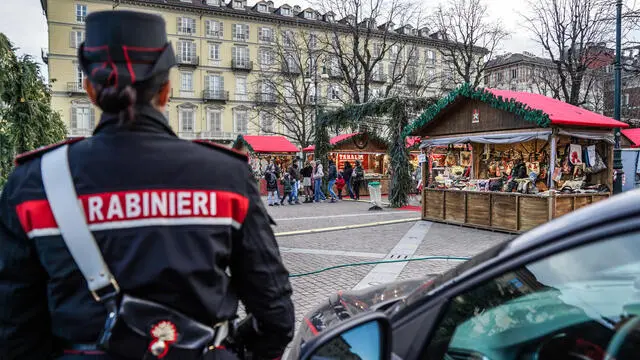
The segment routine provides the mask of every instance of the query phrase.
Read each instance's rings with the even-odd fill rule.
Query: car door
[[[407,352],[405,359],[486,359],[495,360],[518,359],[604,359],[608,346],[618,359],[634,358],[634,354],[640,353],[640,342],[634,331],[621,332],[627,322],[640,317],[640,230],[635,219],[631,219],[634,229],[630,231],[629,222],[602,227],[587,234],[578,234],[568,239],[560,239],[498,267],[502,268],[480,281],[473,279],[453,287],[450,293],[436,297],[443,304],[419,313],[433,320],[423,322],[422,332],[429,335],[419,344],[411,346],[418,352]],[[439,316],[433,316],[436,310]]]

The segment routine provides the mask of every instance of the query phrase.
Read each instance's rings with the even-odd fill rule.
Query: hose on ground
[[[318,274],[323,272],[340,268],[359,266],[369,265],[373,265],[389,263],[408,262],[415,261],[438,260],[445,260],[466,261],[470,259],[469,257],[443,256],[428,256],[426,257],[422,257],[403,259],[383,260],[362,262],[350,263],[342,264],[329,267],[323,268],[309,272],[294,274],[289,275],[290,278],[294,278]]]

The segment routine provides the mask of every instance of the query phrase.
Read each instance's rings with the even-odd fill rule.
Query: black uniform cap
[[[102,11],[89,14],[86,19],[86,31],[85,40],[79,48],[78,57],[82,68],[91,82],[105,86],[123,87],[138,82],[146,80],[159,73],[167,71],[177,63],[172,47],[167,38],[165,21],[160,17],[152,14],[124,10],[122,11]]]

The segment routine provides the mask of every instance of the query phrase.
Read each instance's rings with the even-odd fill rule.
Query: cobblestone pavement
[[[415,221],[334,231],[282,236],[277,237],[283,259],[291,274],[298,274],[342,264],[381,260],[387,257],[389,253],[416,223]],[[370,223],[419,218],[420,212],[394,209],[385,209],[380,212],[368,211],[370,203],[347,201],[328,203],[293,205],[266,208],[277,224],[273,229],[277,233]],[[500,242],[509,239],[511,235],[442,224],[432,223],[412,256],[416,257],[438,255],[470,257]],[[291,279],[294,292],[293,298],[296,308],[297,326],[306,313],[316,306],[327,300],[329,296],[341,290],[350,290],[375,268],[375,264],[329,270],[316,274]],[[396,280],[435,276],[457,265],[460,261],[447,260],[409,261],[397,275]]]

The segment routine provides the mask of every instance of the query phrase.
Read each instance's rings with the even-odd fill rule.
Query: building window
[[[248,132],[248,114],[247,110],[234,110],[234,132],[238,133],[245,134]]]
[[[629,93],[625,93],[622,99],[622,106],[628,106],[629,104],[630,99],[630,95]]]
[[[264,27],[259,29],[259,41],[262,42],[269,43],[273,42],[274,38],[273,28]]]
[[[192,109],[179,109],[179,126],[180,132],[191,133],[195,131],[195,111]]]
[[[87,5],[77,4],[75,6],[76,22],[79,23],[84,23],[87,15]]]
[[[217,133],[223,132],[222,111],[218,109],[208,109],[207,112],[207,131]]]
[[[258,7],[258,11],[260,12],[264,12],[264,13],[268,12],[268,8],[266,4],[259,4]]]
[[[274,57],[273,50],[265,48],[261,49],[260,50],[260,61],[261,65],[268,66],[270,66],[274,64]]]
[[[241,41],[245,42],[248,41],[249,35],[249,25],[245,24],[233,24],[232,27],[232,37],[234,41]]]
[[[95,112],[91,104],[87,102],[88,103],[72,104],[70,125],[71,135],[83,135],[93,130],[95,123]]]
[[[244,6],[243,1],[234,0],[233,3],[233,8],[236,9],[244,9]]]
[[[426,52],[425,56],[428,64],[435,64],[436,60],[436,56],[435,51],[431,50],[426,50]]]
[[[281,8],[281,15],[286,16],[291,16],[291,9],[286,7],[282,7],[284,8]]]
[[[295,99],[295,93],[293,84],[289,82],[288,82],[284,84],[284,95],[287,100],[291,100]]]
[[[195,63],[196,59],[196,46],[195,42],[189,41],[178,41],[178,56],[179,62],[186,63]]]
[[[194,91],[193,90],[193,73],[189,72],[181,72],[181,91],[190,92]]]
[[[83,89],[83,85],[85,76],[84,72],[80,66],[77,66],[76,69],[76,82],[77,90]]]
[[[283,44],[286,47],[292,47],[293,45],[293,32],[290,30],[285,30],[282,32]]]
[[[236,67],[244,68],[248,68],[249,66],[249,48],[245,46],[238,46],[232,48],[232,58],[234,63]]]
[[[335,101],[340,100],[340,89],[337,85],[333,85],[329,87],[328,92],[328,96],[330,100]]]
[[[220,44],[209,44],[209,60],[219,61],[220,59]]]
[[[205,79],[205,85],[204,83],[205,90],[213,92],[216,95],[221,96],[224,89],[224,78],[220,75],[206,75],[204,81]]]
[[[260,130],[265,133],[269,134],[274,132],[274,124],[273,117],[269,114],[263,113],[261,114],[260,115]]]
[[[313,11],[305,11],[304,17],[307,19],[311,19],[313,20],[315,19],[315,15]]]
[[[511,79],[517,79],[517,69],[511,69]]]
[[[196,32],[196,23],[194,18],[180,17],[177,20],[177,32],[180,34],[195,34]]]
[[[219,21],[211,20],[206,20],[205,23],[205,36],[210,37],[222,38],[223,36],[223,23]]]
[[[236,96],[236,100],[241,101],[246,101],[247,99],[247,78],[245,77],[236,77],[236,87],[235,92]]]
[[[333,21],[334,23],[334,16],[332,15],[327,15],[326,18],[327,21],[332,23]]]
[[[84,40],[84,31],[71,31],[70,36],[70,47],[73,48],[79,48],[82,43]]]
[[[317,46],[318,39],[317,34],[310,34],[309,37],[309,48],[311,49],[315,49]]]

